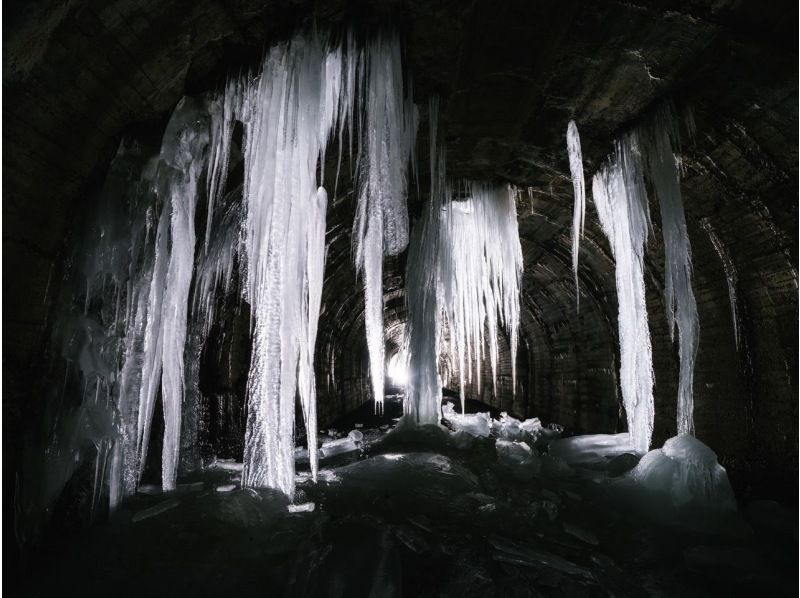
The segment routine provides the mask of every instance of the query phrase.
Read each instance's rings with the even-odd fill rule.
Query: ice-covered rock
[[[725,470],[718,462],[717,457],[713,450],[697,439],[689,435],[679,435],[666,441],[662,449],[656,449],[648,452],[628,475],[632,480],[645,489],[669,498],[674,507],[694,506],[719,511],[736,511],[736,501]]]

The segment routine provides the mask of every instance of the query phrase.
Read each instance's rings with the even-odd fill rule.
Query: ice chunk
[[[474,436],[483,437],[489,437],[491,429],[491,419],[488,413],[466,414],[457,414],[452,403],[448,402],[442,407],[442,414],[443,418],[450,422],[456,431],[464,431]]]
[[[647,453],[628,475],[643,488],[668,498],[675,507],[693,506],[718,511],[735,511],[736,501],[725,470],[718,462],[714,451],[697,439],[689,435],[679,435],[666,441],[662,449],[656,449]]]
[[[517,441],[530,440],[534,442],[538,439],[543,429],[539,418],[532,418],[521,421],[509,415],[505,412],[501,412],[499,420],[492,420],[492,434],[498,438]]]
[[[291,513],[298,513],[313,512],[315,509],[315,502],[305,502],[307,503],[295,504],[291,504],[287,505],[287,510]]]
[[[341,439],[331,441],[324,443],[320,449],[320,455],[324,458],[329,458],[333,456],[358,450],[357,444],[349,436]]]

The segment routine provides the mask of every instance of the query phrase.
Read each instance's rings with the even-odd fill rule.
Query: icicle
[[[296,392],[300,391],[310,446],[315,443],[316,429],[314,398],[313,352],[321,294],[322,269],[324,264],[324,218],[328,195],[316,185],[316,169],[340,109],[331,104],[340,94],[342,56],[340,51],[325,52],[321,41],[296,38],[288,44],[277,46],[267,56],[244,117],[245,131],[245,220],[248,293],[253,315],[253,351],[248,386],[248,408],[242,481],[244,486],[276,488],[291,497],[294,493],[294,412]]]
[[[677,418],[678,434],[694,434],[693,407],[693,377],[699,339],[699,322],[696,303],[691,284],[691,249],[685,219],[680,188],[680,178],[675,155],[678,145],[678,136],[672,113],[668,106],[661,106],[647,130],[645,149],[649,178],[659,202],[665,248],[665,301],[670,334],[674,341],[674,329],[678,328],[680,367]]]
[[[512,389],[516,386],[516,358],[520,312],[519,292],[522,269],[522,254],[518,231],[514,190],[509,187],[492,187],[477,183],[464,184],[469,199],[459,201],[451,200],[452,192],[445,180],[444,155],[436,147],[437,103],[431,102],[431,199],[422,221],[415,228],[414,242],[409,254],[407,284],[409,299],[410,324],[407,332],[410,357],[410,380],[407,413],[412,413],[416,422],[431,423],[438,413],[440,391],[437,368],[441,328],[446,324],[450,332],[449,355],[458,365],[463,413],[465,384],[472,379],[473,368],[480,387],[480,371],[487,344],[495,391],[499,350],[498,339],[500,328],[504,328],[509,338],[512,363]]]
[[[306,273],[308,294],[306,298],[307,306],[304,315],[303,324],[306,330],[305,337],[301,341],[298,388],[306,426],[308,451],[312,478],[316,482],[318,465],[316,410],[316,382],[313,362],[320,310],[325,261],[325,227],[328,198],[324,187],[319,187],[314,198],[308,225],[308,241]]]
[[[618,318],[620,346],[620,382],[633,448],[643,454],[650,448],[654,417],[652,353],[646,308],[643,269],[644,245],[649,229],[649,212],[643,178],[638,136],[634,131],[616,143],[614,152],[607,163],[595,175],[592,182],[592,195],[602,228],[609,241],[616,264],[616,281],[619,313]]]
[[[442,208],[450,192],[445,180],[445,159],[444,148],[437,147],[438,123],[438,98],[433,98],[429,101],[430,153],[430,170],[431,184],[430,197],[421,219],[415,224],[409,248],[406,277],[407,301],[409,317],[406,329],[406,347],[408,379],[404,407],[405,419],[414,424],[434,424],[439,422],[441,402],[441,383],[438,370],[438,361],[441,333],[438,267],[433,267],[440,252],[439,246],[442,227],[448,226],[442,220],[444,213]]]
[[[405,98],[399,41],[397,37],[380,35],[367,45],[365,60],[364,89],[364,149],[359,148],[358,181],[358,203],[354,225],[354,253],[357,272],[363,275],[365,295],[365,324],[373,395],[377,411],[381,411],[383,402],[385,357],[383,321],[383,255],[398,255],[408,246],[407,181],[407,168],[416,133],[417,123],[417,111],[410,99]]]
[[[495,393],[499,349],[497,339],[500,328],[504,327],[509,338],[512,364],[512,387],[516,386],[516,355],[518,340],[519,310],[519,288],[522,269],[522,253],[519,239],[515,204],[512,190],[507,187],[491,187],[471,182],[468,187],[470,198],[463,201],[453,201],[445,205],[447,229],[443,228],[439,264],[444,303],[443,308],[450,332],[451,354],[457,358],[462,406],[463,411],[465,381],[470,380],[472,369],[479,374],[487,341]]]
[[[708,218],[703,218],[700,223],[703,228],[706,232],[722,263],[726,278],[728,288],[729,300],[731,310],[732,324],[736,349],[740,350],[740,333],[739,328],[740,324],[737,306],[737,294],[738,274],[734,264],[724,244],[714,230]]]
[[[572,233],[572,263],[576,289],[576,308],[579,312],[579,305],[580,295],[578,283],[578,264],[580,239],[583,235],[585,215],[585,184],[579,133],[575,122],[571,119],[568,124],[566,139],[571,174],[574,191],[574,203]]]

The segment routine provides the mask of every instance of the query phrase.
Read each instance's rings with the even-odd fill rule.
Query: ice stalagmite
[[[585,185],[580,138],[576,123],[572,119],[568,124],[566,139],[571,174],[574,192],[574,203],[572,233],[572,264],[576,288],[576,304],[579,310],[579,301],[580,297],[578,285],[578,258],[580,239],[583,235],[585,215]]]
[[[674,341],[674,329],[678,328],[680,367],[677,418],[678,434],[694,434],[693,405],[693,377],[699,339],[699,322],[696,303],[691,284],[691,252],[680,189],[680,176],[675,154],[678,144],[678,134],[670,106],[666,105],[659,108],[645,132],[647,141],[644,145],[648,175],[656,196],[659,201],[665,250],[665,299],[668,323],[671,336]]]
[[[592,182],[592,194],[602,229],[609,240],[615,261],[620,351],[620,382],[633,449],[643,454],[649,449],[654,420],[652,352],[646,308],[643,269],[644,247],[649,228],[649,211],[642,170],[641,151],[638,134],[634,131],[615,143],[615,149],[608,161],[595,175]]]
[[[354,225],[354,253],[357,272],[363,276],[365,299],[365,324],[373,394],[377,410],[381,410],[384,392],[383,268],[382,255],[398,255],[407,247],[409,238],[406,201],[407,189],[407,168],[416,134],[417,114],[416,108],[404,89],[400,47],[397,37],[380,35],[368,44],[365,54],[363,126],[363,140],[358,163],[358,203]]]

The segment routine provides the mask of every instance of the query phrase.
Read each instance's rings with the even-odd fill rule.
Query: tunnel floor
[[[125,503],[112,519],[62,543],[49,546],[24,595],[43,596],[70,590],[86,596],[126,595],[183,596],[626,596],[797,595],[797,515],[765,501],[729,514],[682,518],[654,516],[625,496],[610,465],[570,466],[543,451],[539,470],[498,455],[495,438],[478,438],[432,426],[411,430],[361,427],[360,449],[321,460],[318,483],[312,483],[307,467],[299,466],[294,506],[282,494],[240,488],[241,463],[220,461],[182,482],[172,494],[148,487]]]

